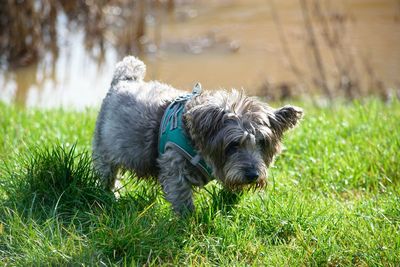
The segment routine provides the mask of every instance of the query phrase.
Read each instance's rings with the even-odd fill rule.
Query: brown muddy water
[[[294,96],[300,92],[321,93],[315,82],[315,73],[319,72],[310,59],[313,55],[304,21],[304,17],[299,0],[228,0],[220,1],[205,0],[201,1],[186,1],[182,4],[177,4],[173,14],[161,12],[146,16],[145,48],[140,57],[147,65],[147,79],[156,79],[188,91],[197,82],[201,82],[204,89],[233,88],[242,88],[250,94],[265,96],[267,92],[286,85],[294,88]],[[350,72],[352,76],[362,88],[378,86],[383,87],[390,92],[398,90],[400,86],[400,0],[343,0],[341,1],[322,1],[327,8],[324,14],[335,22],[328,25],[328,29],[337,28],[333,31],[340,45],[330,47],[324,36],[324,28],[318,26],[314,29],[328,85],[335,90],[338,81],[342,81],[340,73]],[[110,81],[115,63],[123,57],[116,44],[106,44],[101,57],[95,57],[87,51],[84,30],[79,28],[71,30],[66,25],[67,18],[64,13],[59,13],[57,18],[58,52],[56,57],[50,53],[45,53],[38,62],[23,67],[9,68],[4,64],[0,70],[0,100],[25,106],[80,108],[99,105],[109,87]]]

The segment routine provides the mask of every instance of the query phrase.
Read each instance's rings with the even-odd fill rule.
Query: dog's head
[[[273,160],[275,155],[280,152],[281,141],[283,133],[297,124],[303,113],[300,108],[292,106],[285,106],[278,109],[274,109],[257,100],[237,91],[228,92],[223,91],[205,93],[194,98],[186,104],[184,116],[184,123],[195,146],[200,152],[206,161],[211,164],[215,176],[227,187],[232,189],[245,187],[249,185],[262,186],[266,183],[267,168]]]

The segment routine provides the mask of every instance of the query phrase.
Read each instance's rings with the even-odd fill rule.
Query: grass
[[[124,192],[119,200],[97,186],[95,175],[90,171],[90,146],[96,113],[93,109],[82,113],[59,110],[24,110],[11,106],[0,104],[0,262],[7,266],[44,265],[214,265],[270,265],[275,266],[324,265],[398,266],[400,262],[400,168],[399,160],[400,142],[400,102],[385,104],[375,100],[369,100],[362,103],[339,104],[329,108],[306,107],[306,115],[301,125],[285,137],[286,149],[270,170],[269,186],[264,191],[244,193],[239,199],[225,192],[214,182],[196,194],[196,213],[185,219],[177,218],[163,199],[158,186],[128,178]]]

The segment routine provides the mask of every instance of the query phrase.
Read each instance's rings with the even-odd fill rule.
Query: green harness
[[[162,118],[160,126],[159,143],[158,150],[160,155],[165,154],[166,147],[170,146],[176,149],[180,153],[196,167],[200,170],[204,178],[203,182],[205,184],[213,179],[212,170],[206,163],[192,145],[188,136],[182,126],[182,116],[185,104],[190,99],[200,93],[196,91],[196,87],[201,89],[199,84],[195,86],[193,93],[180,96],[173,101],[167,108]]]

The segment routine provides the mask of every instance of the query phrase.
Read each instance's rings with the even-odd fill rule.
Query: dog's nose
[[[256,181],[259,176],[259,172],[256,170],[247,170],[245,173],[245,177],[248,182],[251,182],[249,183]]]

